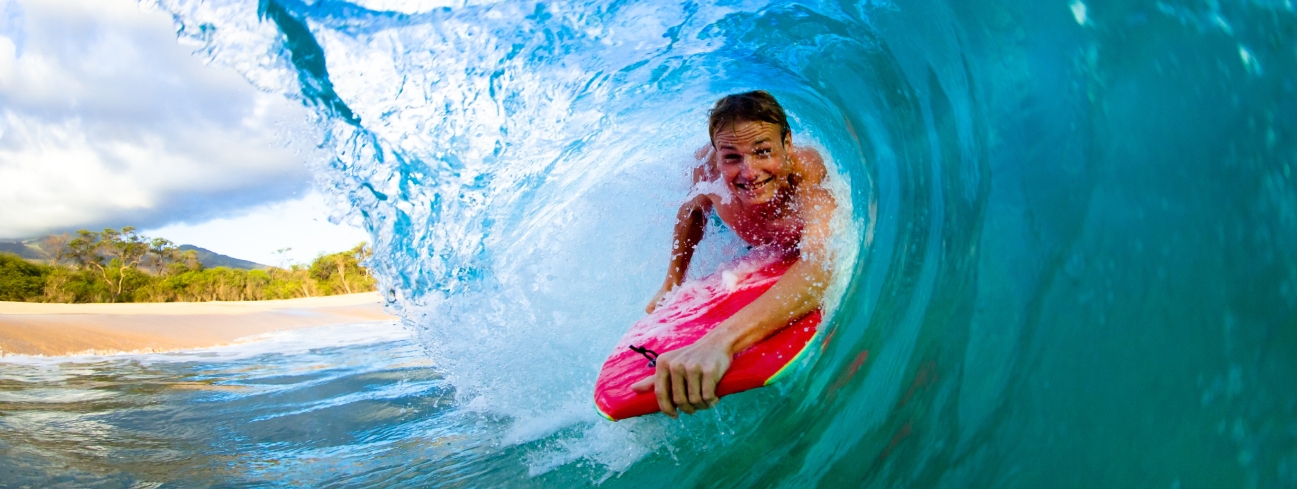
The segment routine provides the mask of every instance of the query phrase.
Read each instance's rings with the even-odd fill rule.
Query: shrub
[[[47,276],[51,273],[52,267],[29,262],[15,254],[9,253],[0,253],[0,300],[7,301],[32,301],[39,300],[43,295]]]

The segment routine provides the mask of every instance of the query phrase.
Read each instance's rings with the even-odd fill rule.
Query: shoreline
[[[127,353],[152,353],[221,346],[243,338],[272,332],[339,324],[393,321],[398,320],[383,309],[384,299],[376,292],[269,301],[85,304],[63,304],[12,302],[0,302],[0,356],[17,355],[66,356],[72,355]]]

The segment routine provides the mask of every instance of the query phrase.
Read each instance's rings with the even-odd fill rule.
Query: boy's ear
[[[783,142],[784,147],[790,149],[792,148],[792,144],[791,131],[790,131],[784,135]]]

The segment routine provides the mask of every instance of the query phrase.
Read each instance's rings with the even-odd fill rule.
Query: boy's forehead
[[[759,142],[772,142],[778,139],[778,126],[764,121],[736,121],[718,128],[713,138],[713,142],[717,147],[755,144]]]

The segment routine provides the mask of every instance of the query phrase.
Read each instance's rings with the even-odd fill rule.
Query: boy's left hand
[[[691,345],[658,355],[655,375],[645,378],[630,387],[637,392],[655,391],[660,409],[666,414],[674,418],[678,417],[677,408],[689,415],[714,406],[718,401],[715,391],[720,379],[729,368],[732,358],[728,349],[705,338]]]

